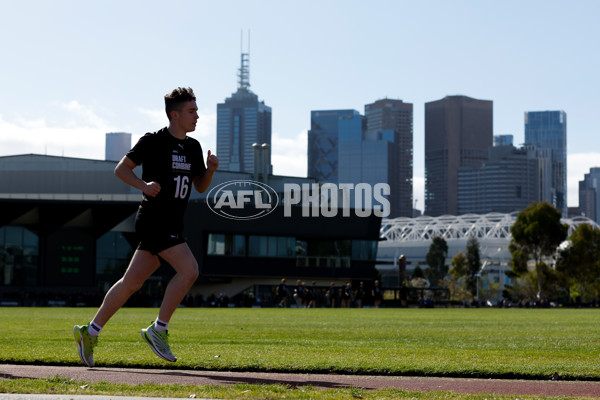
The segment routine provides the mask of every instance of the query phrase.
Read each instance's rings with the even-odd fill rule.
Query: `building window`
[[[294,257],[296,252],[296,241],[294,237],[271,236],[263,236],[253,235],[248,238],[249,242],[248,249],[249,249],[248,256],[271,257]]]
[[[346,268],[350,267],[350,263],[352,250],[352,240],[336,240],[311,239],[307,240],[301,240],[297,241],[296,266],[319,267],[324,267],[337,268],[342,267]]]
[[[246,244],[244,235],[226,234],[216,234],[210,233],[208,239],[207,255],[221,255],[246,256]]]
[[[99,238],[96,242],[96,274],[118,275],[125,271],[133,254],[134,249],[125,238],[121,232],[117,232],[109,231]]]
[[[38,268],[39,244],[38,236],[25,228],[13,226],[5,226],[0,228],[0,285],[4,286],[13,285],[37,285]]]
[[[355,260],[362,260],[373,261],[376,259],[377,247],[377,241],[365,240],[352,240],[352,258]]]

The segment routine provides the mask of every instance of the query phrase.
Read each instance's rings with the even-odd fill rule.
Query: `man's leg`
[[[169,322],[171,317],[186,295],[196,280],[199,274],[197,261],[186,243],[183,243],[162,251],[159,255],[173,267],[176,273],[167,286],[160,309],[158,318],[162,321]]]
[[[94,348],[97,344],[97,337],[100,330],[116,312],[122,307],[132,294],[139,290],[144,282],[160,265],[158,257],[152,255],[150,252],[142,250],[136,250],[127,270],[122,278],[113,285],[106,295],[101,306],[95,316],[90,325],[75,326],[73,331],[78,350],[79,355],[83,363],[90,367],[94,366],[93,356]]]
[[[147,343],[156,355],[167,361],[174,362],[178,359],[172,353],[169,345],[168,324],[174,312],[198,277],[198,265],[191,251],[185,242],[165,250],[159,253],[160,257],[166,261],[175,269],[176,273],[167,286],[159,312],[157,319],[147,328],[141,330],[142,337]]]
[[[124,305],[131,295],[138,291],[146,280],[155,272],[160,265],[160,261],[157,256],[153,255],[148,251],[138,249],[135,252],[123,277],[112,286],[105,296],[102,304],[94,317],[93,321],[103,327],[114,314]]]

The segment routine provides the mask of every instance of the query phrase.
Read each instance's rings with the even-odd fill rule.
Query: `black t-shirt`
[[[203,175],[206,170],[201,145],[195,138],[187,137],[181,141],[170,134],[166,127],[156,132],[145,134],[126,155],[137,165],[142,165],[142,179],[146,182],[158,182],[162,188],[156,198],[144,195],[138,211],[138,220],[151,221],[154,228],[158,227],[169,232],[181,232],[183,228],[183,218],[190,194],[193,189],[193,178]]]

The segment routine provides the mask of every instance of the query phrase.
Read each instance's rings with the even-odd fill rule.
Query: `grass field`
[[[179,359],[175,364],[166,363],[155,356],[140,337],[140,329],[148,325],[156,316],[157,309],[136,309],[126,308],[119,311],[104,329],[95,353],[97,366],[130,367],[164,367],[217,370],[303,372],[517,378],[548,378],[557,373],[561,378],[600,380],[600,310],[545,309],[272,309],[179,309],[170,324],[172,350]],[[0,338],[0,363],[14,363],[80,365],[72,336],[72,325],[88,323],[95,310],[83,308],[0,308],[0,320],[3,326]]]

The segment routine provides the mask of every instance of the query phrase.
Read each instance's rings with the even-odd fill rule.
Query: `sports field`
[[[191,309],[182,308],[177,311],[170,325],[171,348],[179,360],[173,364],[158,359],[147,347],[140,336],[140,329],[147,326],[156,316],[157,310],[125,308],[119,311],[104,329],[95,353],[96,366],[200,369],[242,371],[310,372],[356,374],[519,378],[600,380],[600,310],[548,309]],[[0,363],[80,365],[72,335],[72,325],[88,323],[95,310],[84,308],[0,308],[0,320],[3,326],[0,338]]]

